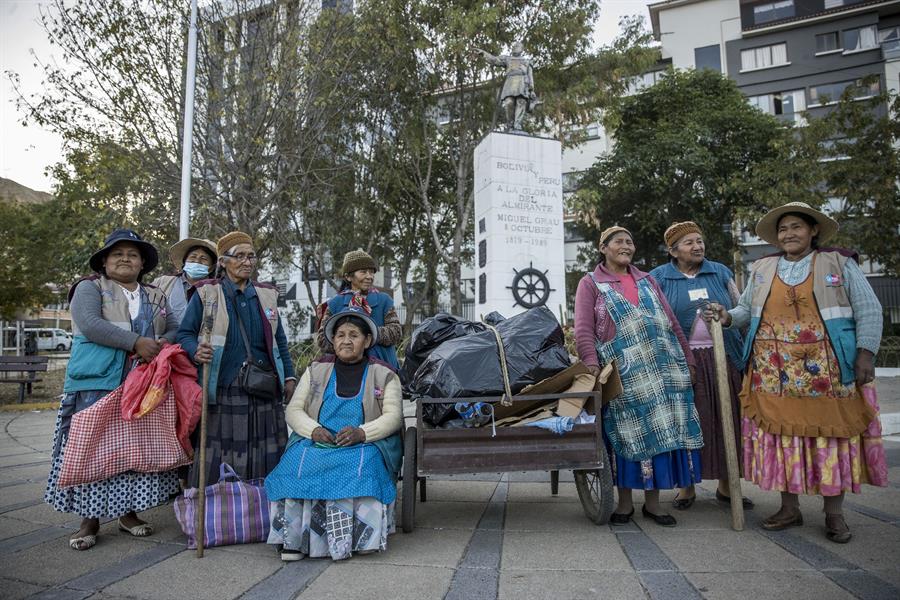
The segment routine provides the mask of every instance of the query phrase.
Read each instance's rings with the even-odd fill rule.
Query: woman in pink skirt
[[[746,369],[741,395],[744,477],[764,489],[781,491],[781,509],[761,523],[764,529],[777,530],[803,524],[798,494],[823,495],[827,539],[846,544],[852,537],[841,510],[845,491],[860,493],[862,484],[887,486],[887,470],[874,387],[874,356],[879,348],[882,325],[881,305],[850,252],[818,247],[837,232],[838,224],[833,219],[803,203],[794,202],[772,210],[762,218],[755,229],[758,236],[781,249],[780,254],[756,260],[739,305],[729,311],[712,304],[705,317],[719,319],[727,327],[749,327],[742,359]]]

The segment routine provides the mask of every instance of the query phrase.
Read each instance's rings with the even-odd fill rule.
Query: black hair
[[[365,335],[374,335],[366,321],[360,317],[352,314],[344,316],[338,318],[332,330],[332,336],[342,324],[348,323],[355,326]]]
[[[786,212],[777,219],[776,226],[776,234],[781,221],[786,217],[791,216],[796,217],[802,220],[811,228],[819,225],[818,221],[813,217],[805,213],[799,212]],[[810,245],[813,250],[817,250],[819,247],[819,235],[818,233],[812,237]]]
[[[343,279],[339,288],[338,293],[341,293],[350,289],[351,288],[351,284],[347,279]]]
[[[194,245],[187,249],[183,256],[182,267],[183,267],[186,260],[193,250],[197,249],[201,249],[209,258],[213,267],[216,263],[217,259],[216,255],[207,247],[202,245]]]

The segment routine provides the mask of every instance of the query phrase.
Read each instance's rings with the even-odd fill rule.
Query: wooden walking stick
[[[198,469],[198,489],[196,519],[196,556],[201,559],[204,555],[205,531],[205,498],[206,474],[207,413],[209,380],[209,363],[203,363],[202,368],[202,388]],[[201,330],[201,339],[209,343],[211,335],[213,315],[207,304],[204,302],[204,315]]]
[[[734,428],[731,395],[722,327],[717,316],[709,324],[709,328],[713,342],[716,377],[722,424],[722,432],[725,448],[726,462],[730,493],[732,524],[733,531],[742,531],[744,527],[744,512]]]

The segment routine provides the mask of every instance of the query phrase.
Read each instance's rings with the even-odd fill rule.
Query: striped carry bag
[[[220,467],[220,475],[218,483],[206,487],[205,496],[205,547],[263,542],[267,540],[270,526],[269,507],[263,479],[243,481],[228,464],[222,463]],[[198,488],[188,488],[175,501],[174,505],[176,517],[183,531],[188,536],[188,548],[192,549],[196,548],[196,516]]]

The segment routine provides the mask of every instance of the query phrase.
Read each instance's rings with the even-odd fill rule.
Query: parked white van
[[[67,351],[71,349],[72,343],[72,335],[62,329],[54,328],[24,328],[25,333],[33,332],[37,340],[37,350],[42,351],[46,350]]]

